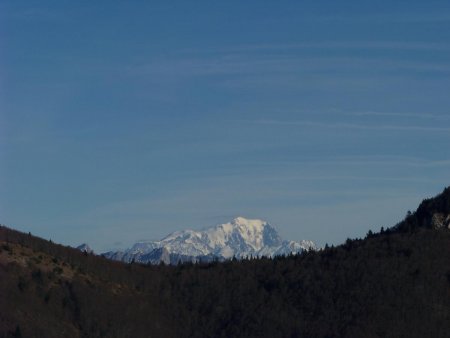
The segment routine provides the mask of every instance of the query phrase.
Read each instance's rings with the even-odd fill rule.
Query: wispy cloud
[[[405,166],[435,168],[442,167],[446,167],[450,166],[450,159],[430,159],[414,157],[399,155],[393,155],[389,156],[383,155],[371,155],[369,156],[343,156],[332,158],[328,160],[329,163],[343,163],[351,165],[355,164],[374,165],[380,165],[386,167],[391,167],[394,165]],[[323,163],[327,162],[325,160]]]
[[[269,181],[310,181],[332,181],[336,182],[343,181],[353,181],[376,182],[404,182],[425,183],[438,182],[441,180],[437,179],[418,177],[403,177],[395,176],[391,177],[381,176],[369,176],[347,175],[319,175],[315,176],[305,175],[299,175],[295,176],[290,176],[271,178],[266,179]]]
[[[371,116],[390,117],[411,118],[430,119],[434,119],[445,120],[450,119],[450,113],[447,115],[431,113],[431,112],[416,113],[400,112],[390,112],[370,111],[364,111],[360,112],[354,112],[344,113],[345,115],[358,116]]]
[[[206,80],[218,85],[236,89],[246,88],[257,89],[303,88],[307,89],[316,88],[321,90],[350,88],[357,91],[377,89],[403,85],[405,79],[415,79],[419,76],[428,75],[438,75],[441,82],[450,72],[450,63],[425,58],[418,59],[384,53],[354,53],[353,49],[341,53],[333,50],[343,48],[353,48],[428,49],[434,52],[445,50],[450,53],[450,45],[415,43],[409,44],[392,42],[366,43],[356,43],[327,43],[311,44],[317,48],[330,48],[330,53],[316,51],[317,56],[311,56],[309,52],[283,50],[283,48],[307,48],[308,44],[293,45],[243,46],[248,50],[233,50],[234,47],[225,47],[223,51],[211,54],[201,50],[188,54],[182,52],[169,58],[154,58],[138,63],[129,64],[124,70],[125,76],[160,85],[184,84],[190,81]],[[257,48],[273,48],[272,52],[262,52]]]
[[[360,70],[377,69],[396,70],[400,69],[426,71],[431,71],[450,72],[450,65],[446,63],[426,62],[427,61],[416,62],[404,60],[384,59],[369,57],[361,57],[345,56],[343,57],[333,56],[310,57],[274,55],[259,55],[255,56],[247,55],[230,55],[214,57],[179,58],[160,60],[154,60],[145,64],[130,66],[128,68],[130,74],[140,75],[151,74],[196,75],[237,74],[285,72],[300,71],[309,73],[317,71],[338,71],[355,69]]]
[[[387,21],[397,22],[404,23],[439,23],[450,22],[450,13],[447,11],[443,11],[441,12],[436,12],[406,13],[399,15],[392,15],[381,17]]]
[[[423,168],[443,168],[450,167],[450,159],[431,159],[412,157],[400,155],[368,155],[366,156],[345,156],[322,158],[302,158],[299,162],[299,160],[273,162],[265,164],[265,166],[290,167],[297,165],[302,165],[303,167],[307,164],[312,167],[317,166],[323,167],[325,166],[329,167],[340,166],[379,166],[387,168],[391,168],[395,166],[406,167],[404,166]],[[260,163],[254,163],[254,165],[260,165]],[[397,179],[397,177],[393,177],[392,179]]]
[[[200,50],[196,49],[181,49],[180,53],[188,55],[197,55],[200,53],[205,55],[212,54],[218,54],[222,55],[226,54],[243,53],[247,54],[255,52],[256,53],[267,52],[281,54],[287,52],[292,53],[296,51],[333,50],[339,51],[346,50],[371,50],[394,51],[438,51],[445,52],[450,51],[450,46],[446,43],[422,41],[406,41],[384,40],[373,41],[361,40],[351,40],[347,41],[329,41],[307,42],[279,43],[252,44],[205,48]]]
[[[435,132],[450,132],[450,127],[442,126],[430,126],[408,125],[387,125],[365,124],[346,123],[336,122],[329,123],[325,122],[307,121],[295,121],[273,120],[258,120],[254,121],[248,121],[255,124],[268,125],[278,126],[299,127],[316,127],[320,128],[343,129],[372,130],[401,131],[412,131]]]
[[[354,24],[381,24],[402,23],[406,24],[425,23],[441,23],[450,21],[450,13],[445,9],[439,12],[430,6],[430,10],[415,10],[411,9],[410,11],[403,10],[400,12],[394,11],[384,14],[380,14],[376,13],[363,15],[338,14],[328,15],[318,15],[307,17],[301,17],[302,21],[329,24],[337,23]]]

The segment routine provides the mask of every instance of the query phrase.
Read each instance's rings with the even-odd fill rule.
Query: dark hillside
[[[74,249],[57,245],[47,241],[2,227],[0,231],[0,333],[0,337],[11,336],[18,330],[23,337],[127,337],[131,336],[142,337],[155,337],[170,336],[174,334],[170,324],[161,313],[161,307],[156,296],[159,288],[160,280],[151,267],[146,268],[116,263],[97,256],[82,253]],[[143,295],[140,289],[144,281],[149,289],[155,290]]]
[[[450,209],[448,202],[449,189],[439,196],[423,202],[417,211],[391,230],[369,235],[366,239],[350,240],[340,246],[294,256],[272,259],[258,259],[198,265],[162,266],[146,266],[110,261],[3,227],[0,228],[0,337],[450,337],[450,231],[444,226],[430,226],[429,220],[437,213],[446,215]]]
[[[409,213],[405,219],[394,227],[396,230],[406,232],[415,230],[418,228],[423,228],[435,229],[443,227],[449,228],[450,224],[450,187],[448,187],[439,195],[433,198],[425,199],[419,206],[415,213]]]

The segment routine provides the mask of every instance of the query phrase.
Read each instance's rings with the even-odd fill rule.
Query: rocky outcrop
[[[432,216],[431,223],[431,227],[434,229],[446,228],[450,229],[450,214],[438,213],[434,213]]]

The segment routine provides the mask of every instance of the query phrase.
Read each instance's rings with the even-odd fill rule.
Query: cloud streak
[[[281,43],[252,44],[242,45],[235,45],[219,47],[204,48],[200,50],[187,48],[180,50],[180,54],[189,55],[203,55],[207,56],[218,55],[227,55],[259,53],[263,52],[270,53],[275,53],[282,56],[285,52],[291,54],[294,52],[330,50],[337,51],[350,50],[348,51],[361,50],[366,50],[373,51],[377,50],[384,51],[409,51],[450,52],[450,46],[446,43],[422,41],[412,41],[408,42],[404,41],[386,40],[371,41],[363,40],[351,40],[349,41],[329,41],[307,42]]]
[[[357,75],[371,75],[375,70],[389,74],[397,74],[401,72],[440,73],[445,74],[450,72],[450,63],[443,61],[438,62],[434,60],[399,57],[384,53],[382,57],[371,54],[356,56],[351,49],[385,49],[442,51],[450,52],[450,46],[437,43],[404,43],[389,42],[367,43],[360,42],[348,43],[331,42],[325,43],[274,45],[253,45],[238,47],[226,47],[216,50],[213,54],[209,54],[207,50],[196,50],[191,53],[181,52],[170,58],[148,60],[139,64],[131,64],[125,67],[125,72],[130,76],[151,76],[159,81],[169,78],[188,78],[194,76],[224,76],[228,75],[239,76],[258,75],[273,76],[277,74],[290,74],[288,75],[311,74],[319,75],[328,74],[334,77]],[[345,55],[333,53],[314,56],[307,56],[300,51],[304,49],[328,49],[333,50],[350,49]],[[271,49],[273,53],[262,53]]]
[[[364,117],[365,116],[392,117],[409,118],[432,119],[446,120],[450,119],[450,114],[448,115],[429,113],[423,112],[425,113],[418,113],[388,112],[366,111],[361,112],[355,112],[345,113],[345,115],[356,116],[360,116]]]
[[[450,159],[430,159],[407,157],[399,155],[393,156],[378,156],[375,155],[371,156],[348,156],[334,157],[323,159],[304,159],[300,161],[278,161],[275,163],[270,163],[274,166],[292,166],[296,164],[300,164],[304,165],[307,164],[311,166],[321,166],[328,165],[326,166],[346,165],[344,166],[365,165],[373,166],[375,165],[392,168],[394,166],[405,166],[423,168],[441,168],[450,167]],[[259,165],[262,163],[252,163],[255,165]],[[269,166],[270,162],[264,165]]]
[[[408,131],[431,132],[450,132],[450,127],[442,126],[430,126],[408,125],[383,125],[367,124],[345,123],[337,122],[333,123],[310,121],[295,121],[273,120],[258,120],[254,121],[249,121],[252,123],[262,125],[280,126],[295,127],[312,127],[336,129],[345,129],[364,130],[399,131]]]

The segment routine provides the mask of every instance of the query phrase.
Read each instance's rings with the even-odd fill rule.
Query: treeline
[[[444,217],[444,220],[450,213],[450,187],[447,187],[441,194],[433,198],[426,199],[422,202],[414,213],[408,212],[404,220],[392,228],[393,231],[406,232],[414,231],[420,228],[426,228],[430,229],[435,226],[436,216],[440,215]]]

